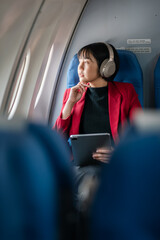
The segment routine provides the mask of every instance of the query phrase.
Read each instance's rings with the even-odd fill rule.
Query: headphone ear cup
[[[102,63],[100,67],[100,73],[102,77],[106,77],[106,78],[111,76],[115,73],[116,67],[115,62],[112,60],[105,59]]]

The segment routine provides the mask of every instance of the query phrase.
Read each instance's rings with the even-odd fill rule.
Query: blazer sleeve
[[[70,89],[66,89],[65,93],[64,94],[62,106],[60,114],[55,123],[53,127],[53,129],[57,130],[58,131],[62,132],[63,133],[61,134],[68,135],[71,123],[72,117],[72,112],[71,115],[66,119],[62,119],[62,112],[65,105],[68,99],[70,91]]]

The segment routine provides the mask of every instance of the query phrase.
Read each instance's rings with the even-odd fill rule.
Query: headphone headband
[[[114,60],[114,53],[112,47],[107,43],[104,44],[107,46],[109,53],[109,60],[107,61]]]

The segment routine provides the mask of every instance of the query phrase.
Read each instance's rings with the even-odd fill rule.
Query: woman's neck
[[[94,81],[90,82],[90,87],[96,88],[105,87],[108,85],[108,82],[102,78],[100,77],[98,78]]]

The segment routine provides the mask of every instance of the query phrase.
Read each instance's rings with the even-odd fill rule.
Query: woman
[[[67,135],[67,137],[73,134],[80,134],[109,132],[113,138],[114,143],[119,137],[118,128],[123,127],[126,121],[131,119],[133,111],[137,108],[141,108],[140,102],[132,84],[126,83],[113,82],[119,68],[119,58],[117,52],[113,46],[105,43],[94,43],[86,46],[79,50],[78,55],[79,60],[78,73],[80,81],[77,85],[65,91],[63,100],[63,104],[60,115],[57,120],[54,127],[58,130],[62,130],[63,134]],[[91,156],[98,161],[108,163],[109,161],[112,149],[100,148]]]
[[[124,128],[125,122],[131,119],[133,111],[137,108],[141,108],[140,102],[132,84],[126,83],[113,82],[119,68],[119,60],[118,53],[112,45],[100,42],[87,45],[78,51],[78,57],[79,58],[78,73],[80,82],[75,86],[66,90],[64,94],[63,103],[60,115],[56,121],[54,128],[60,131],[60,129],[67,138],[71,135],[76,134],[99,133],[103,133],[107,132],[111,134],[114,143],[116,142],[119,136],[119,128]],[[97,184],[98,177],[101,170],[101,164],[82,167],[75,167],[76,176],[75,183],[76,191],[78,191],[78,202],[80,210],[85,210],[92,199],[92,196],[94,192],[94,188]],[[109,163],[110,157],[112,153],[112,149],[103,148],[98,149],[92,156],[99,163]]]

